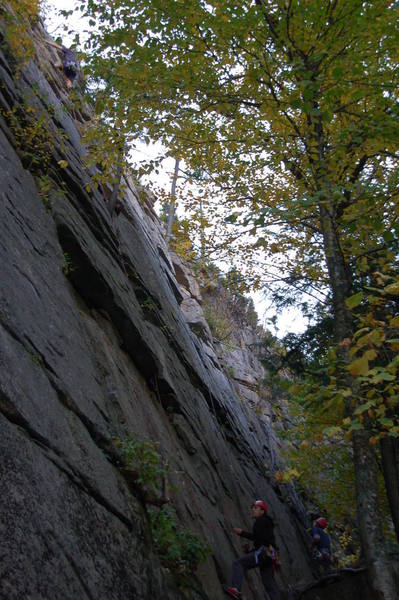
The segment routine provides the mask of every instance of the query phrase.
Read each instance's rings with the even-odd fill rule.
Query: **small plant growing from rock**
[[[164,506],[158,511],[151,511],[151,530],[156,552],[160,559],[163,566],[169,568],[175,576],[183,576],[193,574],[199,565],[207,559],[211,552],[211,547],[197,536],[188,530],[180,527],[177,524],[174,510],[168,506]]]
[[[63,272],[65,276],[67,276],[75,270],[75,267],[73,265],[72,260],[68,253],[64,251],[64,263],[62,267],[62,272]]]
[[[148,296],[145,300],[140,303],[140,305],[144,312],[150,312],[155,310],[156,308],[156,306],[154,302],[150,296]]]
[[[39,194],[45,207],[48,212],[51,209],[50,196],[62,198],[64,193],[62,187],[56,187],[53,179],[46,173],[38,177],[37,181]]]
[[[232,323],[224,313],[223,308],[219,308],[208,304],[204,304],[204,316],[210,328],[215,341],[228,343],[232,335],[234,327]]]
[[[256,405],[255,405],[253,409],[256,415],[261,416],[263,415],[263,411],[262,407],[258,404]]]
[[[41,8],[42,2],[38,0],[8,0],[5,10],[2,10],[2,16],[5,20],[7,26],[6,31],[6,39],[12,55],[13,59],[25,65],[34,55],[34,45],[30,34],[32,26],[38,22]]]
[[[50,208],[49,199],[53,186],[53,182],[51,178],[50,178],[48,174],[44,174],[38,179],[39,194],[42,199],[43,203],[47,210]]]
[[[127,480],[132,486],[141,498],[145,504],[151,504],[160,506],[170,501],[166,494],[166,481],[167,469],[162,463],[160,455],[156,448],[157,444],[153,441],[137,441],[132,436],[128,436],[124,439],[115,438],[114,442],[119,451],[120,463],[120,470]]]
[[[40,366],[40,358],[33,352],[29,350],[28,351],[29,356],[32,361],[36,366]]]
[[[2,114],[10,128],[14,137],[16,146],[25,168],[34,174],[40,176],[46,173],[49,167],[51,156],[53,141],[49,125],[44,114],[38,115],[34,107],[29,104],[29,99],[7,111],[2,110]]]
[[[230,379],[234,379],[235,377],[235,369],[232,365],[228,366],[226,370],[227,374]]]

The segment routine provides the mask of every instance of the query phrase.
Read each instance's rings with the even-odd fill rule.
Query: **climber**
[[[66,82],[68,88],[73,87],[77,78],[79,70],[79,64],[75,52],[71,49],[64,46],[56,43],[49,40],[44,40],[48,45],[56,49],[62,53],[62,59],[53,66],[62,69]]]
[[[274,525],[272,520],[267,514],[267,506],[265,502],[261,500],[255,500],[251,508],[252,514],[254,521],[252,533],[244,531],[240,528],[233,528],[234,533],[242,537],[253,541],[254,549],[250,550],[246,547],[246,554],[233,562],[232,569],[232,586],[224,586],[224,591],[233,598],[241,598],[241,587],[245,571],[254,568],[259,568],[263,584],[270,600],[280,600],[280,594],[274,576],[274,572],[278,564],[278,560],[274,535],[273,531]]]
[[[313,522],[313,526],[311,530],[312,540],[311,547],[310,547],[312,558],[320,564],[325,566],[329,566],[331,562],[331,542],[330,537],[325,530],[329,524],[324,517],[320,517]]]

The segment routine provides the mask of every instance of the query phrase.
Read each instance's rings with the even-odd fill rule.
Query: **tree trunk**
[[[200,199],[200,253],[201,261],[204,262],[205,260],[205,236],[203,224],[203,206],[202,199]]]
[[[377,600],[394,600],[398,598],[398,590],[390,568],[388,558],[385,550],[380,513],[378,493],[377,468],[374,449],[369,443],[369,433],[366,429],[354,431],[352,440],[353,446],[357,512],[357,516],[362,547],[367,563],[369,584],[374,591]],[[338,351],[338,382],[355,390],[354,382],[346,367],[349,362],[348,348],[347,344],[342,344],[343,340],[353,338],[353,321],[352,316],[346,305],[345,301],[352,291],[352,284],[351,275],[341,249],[332,213],[333,207],[328,208],[323,204],[319,207],[320,213],[324,245],[324,249],[329,275],[329,282],[333,297],[335,335]],[[348,407],[349,414],[352,407]]]
[[[118,196],[121,178],[122,176],[122,166],[121,162],[122,158],[120,157],[117,167],[116,174],[116,180],[114,183],[110,199],[108,205],[108,209],[111,216],[112,217],[116,209],[118,201]]]
[[[387,437],[382,439],[380,444],[384,479],[391,513],[398,542],[399,542],[399,439],[395,438]]]
[[[398,598],[399,593],[392,573],[392,569],[385,549],[379,507],[378,472],[374,449],[369,442],[369,434],[367,430],[354,431],[353,440],[357,511],[357,517],[362,545],[367,564],[369,582],[376,595],[377,600],[394,600]]]
[[[169,244],[171,239],[172,231],[172,227],[175,220],[176,205],[176,201],[175,197],[176,193],[176,185],[178,176],[179,166],[179,161],[177,158],[175,161],[175,166],[171,189],[171,199],[168,207],[167,216],[167,222],[166,243]]]

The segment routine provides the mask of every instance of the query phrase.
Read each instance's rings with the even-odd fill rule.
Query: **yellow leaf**
[[[59,160],[58,163],[59,166],[63,169],[67,168],[68,164],[69,163],[65,160]]]
[[[385,292],[390,294],[393,295],[399,295],[399,281],[385,287],[384,290]]]
[[[385,335],[383,331],[379,329],[375,329],[367,336],[370,345],[373,344],[377,346],[381,346],[381,345],[385,339]]]
[[[354,334],[354,339],[355,339],[367,332],[369,332],[370,328],[368,327],[363,327]]]
[[[369,362],[366,355],[368,353],[365,353],[362,357],[358,358],[348,365],[348,369],[350,373],[354,376],[364,375],[368,375],[367,374],[369,370]]]
[[[363,356],[366,360],[370,361],[377,357],[377,353],[374,349],[370,349],[365,352]]]
[[[399,327],[399,316],[397,316],[390,319],[389,323],[389,327],[391,328],[395,328]]]

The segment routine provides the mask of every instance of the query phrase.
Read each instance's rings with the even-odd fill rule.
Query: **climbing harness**
[[[255,552],[255,560],[256,564],[260,567],[270,566],[271,564],[274,573],[281,565],[280,560],[276,549],[270,544],[267,546],[260,546]]]

